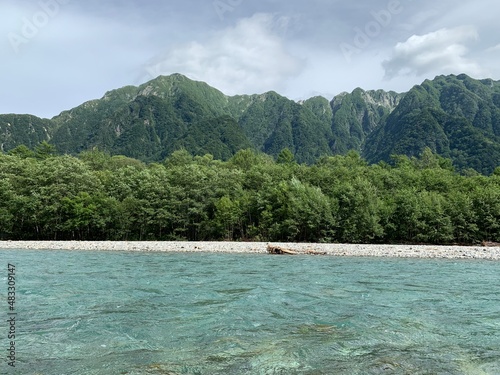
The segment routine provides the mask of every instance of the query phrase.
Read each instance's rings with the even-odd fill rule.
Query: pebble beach
[[[415,245],[372,245],[350,244],[335,244],[259,242],[188,242],[174,241],[170,242],[100,241],[0,241],[0,250],[60,250],[83,251],[130,251],[153,252],[193,252],[260,254],[267,254],[267,245],[282,247],[301,254],[306,254],[311,252],[322,253],[327,256],[365,257],[429,258],[456,259],[473,259],[500,260],[500,247],[466,246],[437,246]]]

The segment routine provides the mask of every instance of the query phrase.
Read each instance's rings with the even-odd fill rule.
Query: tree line
[[[283,150],[276,159],[251,150],[240,151],[227,161],[215,160],[211,155],[193,156],[184,150],[176,151],[163,162],[147,164],[124,156],[113,156],[97,150],[83,152],[77,157],[67,155],[57,156],[51,146],[45,143],[33,151],[21,146],[6,154],[0,154],[0,238],[4,240],[199,240],[277,241],[361,243],[391,243],[474,244],[483,241],[500,242],[500,167],[490,176],[480,175],[471,170],[461,174],[455,173],[450,160],[442,158],[427,150],[418,158],[394,157],[392,164],[382,163],[370,165],[354,152],[341,156],[322,157],[313,165],[298,164],[289,150]]]

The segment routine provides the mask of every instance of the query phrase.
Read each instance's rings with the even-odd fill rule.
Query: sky
[[[293,100],[299,100],[321,95],[329,99],[344,91],[350,92],[356,88],[407,91],[413,86],[438,75],[465,73],[475,78],[492,78],[500,81],[500,27],[497,20],[500,9],[500,2],[492,0],[350,0],[177,0],[0,0],[0,80],[1,84],[0,113],[32,114],[47,119],[90,100],[101,98],[107,91],[129,85],[137,86],[161,75],[180,73],[192,79],[206,82],[228,95],[261,93],[273,90]]]

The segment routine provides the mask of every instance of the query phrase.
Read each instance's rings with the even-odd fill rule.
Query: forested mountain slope
[[[45,119],[41,119],[35,116],[27,115],[20,115],[11,114],[7,115],[0,115],[0,152],[6,152],[20,145],[24,145],[30,148],[32,148],[44,141],[48,141],[50,138],[50,133],[53,127],[53,123],[49,120]]]
[[[169,76],[161,76],[138,87],[129,86],[108,92],[100,99],[90,101],[48,120],[29,115],[0,115],[0,148],[4,153],[22,144],[32,148],[44,140],[53,144],[60,153],[75,154],[95,148],[114,154],[120,154],[146,161],[161,161],[178,149],[185,149],[193,155],[212,154],[215,158],[227,160],[240,149],[252,148],[276,157],[285,148],[290,150],[298,162],[311,164],[323,155],[345,154],[353,149],[372,162],[390,161],[393,154],[419,156],[426,147],[443,156],[450,158],[459,170],[471,168],[488,175],[500,164],[500,83],[492,80],[475,80],[465,75],[436,77],[432,82],[428,80],[404,94],[382,91],[365,91],[359,88],[350,93],[342,93],[330,101],[320,96],[296,103],[274,92],[255,95],[228,96],[204,83],[191,80],[179,74]]]
[[[451,158],[458,169],[472,168],[487,175],[500,165],[500,82],[489,80],[475,80],[465,75],[455,76],[441,76],[432,81],[425,81],[422,85],[416,86],[409,92],[381,126],[371,133],[366,142],[364,155],[371,161],[388,160],[392,154],[402,154],[410,156],[418,156],[426,147],[443,156]]]

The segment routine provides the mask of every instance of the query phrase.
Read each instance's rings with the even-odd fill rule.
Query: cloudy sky
[[[466,73],[476,78],[492,78],[500,80],[500,32],[497,19],[500,9],[499,1],[489,0],[343,0],[142,0],[0,0],[0,78],[1,84],[0,113],[29,113],[49,118],[88,100],[102,97],[106,91],[128,85],[139,85],[159,75],[182,73],[193,79],[204,81],[229,95],[258,93],[274,90],[294,100],[320,95],[330,99],[338,93],[356,88],[393,90],[403,92],[427,78],[431,79],[440,74]]]

